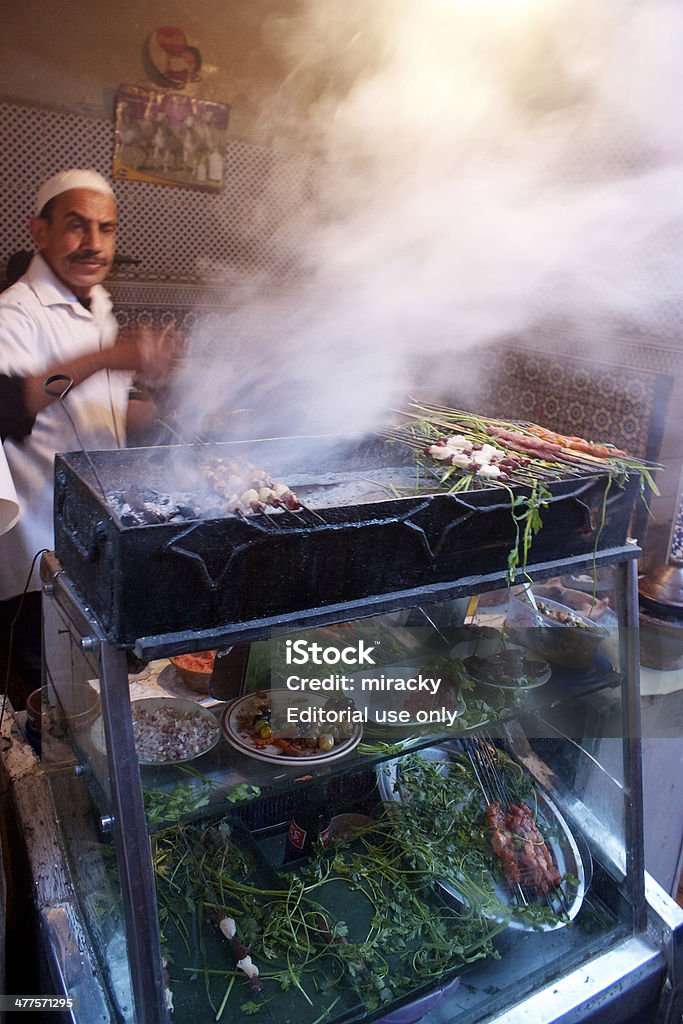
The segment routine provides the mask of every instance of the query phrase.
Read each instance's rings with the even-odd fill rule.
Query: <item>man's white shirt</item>
[[[51,270],[42,257],[36,255],[25,276],[0,295],[0,374],[23,377],[39,375],[50,367],[115,344],[117,325],[107,291],[99,285],[92,290],[90,311],[85,308]],[[54,547],[53,516],[54,453],[80,450],[80,443],[59,399],[38,413],[32,432],[21,442],[8,439],[3,443],[6,459],[21,509],[20,519],[0,540],[0,601],[23,592],[32,560],[38,549]],[[64,399],[86,451],[110,450],[125,443],[125,417],[131,374],[127,371],[100,371],[73,388]],[[28,589],[40,589],[37,566]]]

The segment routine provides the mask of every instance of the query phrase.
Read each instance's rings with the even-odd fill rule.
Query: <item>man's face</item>
[[[87,189],[72,189],[57,196],[52,202],[50,218],[33,217],[31,223],[31,232],[41,254],[56,275],[68,286],[78,298],[88,298],[94,285],[99,284],[108,274],[114,259],[117,218],[116,206],[113,198],[107,194]]]

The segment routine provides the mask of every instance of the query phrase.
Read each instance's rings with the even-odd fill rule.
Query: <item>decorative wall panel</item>
[[[133,182],[113,182],[120,213],[118,252],[138,261],[135,273],[148,279],[206,279],[231,269],[287,273],[293,266],[305,224],[300,212],[310,186],[311,163],[307,155],[280,152],[230,141],[226,151],[225,189],[219,196],[187,188]],[[4,157],[0,169],[0,267],[4,268],[8,256],[17,249],[32,248],[27,226],[39,184],[48,176],[70,166],[92,167],[111,178],[114,124],[105,120],[94,120],[69,113],[0,103]]]
[[[512,420],[537,422],[562,433],[577,434],[598,441],[608,441],[638,457],[652,459],[657,458],[672,380],[668,375],[525,350],[506,343],[481,350],[477,355],[480,385],[477,393],[470,388],[468,395],[453,399],[493,417]]]
[[[670,557],[683,564],[683,485],[681,486],[680,499],[677,508],[676,516],[674,520],[673,525],[670,548]]]

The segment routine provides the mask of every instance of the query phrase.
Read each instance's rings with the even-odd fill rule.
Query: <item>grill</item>
[[[148,651],[162,638],[177,633],[176,649],[213,645],[207,640],[243,638],[270,622],[293,623],[310,609],[331,613],[338,604],[380,605],[395,595],[468,579],[504,573],[515,536],[508,490],[496,486],[458,493],[405,494],[415,482],[414,453],[381,437],[296,439],[172,446],[57,456],[55,470],[55,551],[77,594],[91,609],[111,643],[118,648],[140,647],[140,638],[148,638]],[[106,496],[138,484],[163,493],[184,493],[197,482],[203,461],[214,456],[247,460],[290,484],[305,506],[300,510],[125,525]],[[549,482],[550,504],[542,513],[543,526],[532,547],[535,565],[623,546],[639,481],[636,474],[621,489],[604,473],[573,473]],[[515,496],[530,493],[522,484],[513,485]]]

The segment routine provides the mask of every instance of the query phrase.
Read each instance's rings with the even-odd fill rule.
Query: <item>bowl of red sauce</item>
[[[209,650],[174,656],[169,659],[187,686],[195,692],[204,693],[209,693],[209,682],[213,671],[216,654],[216,650]]]

